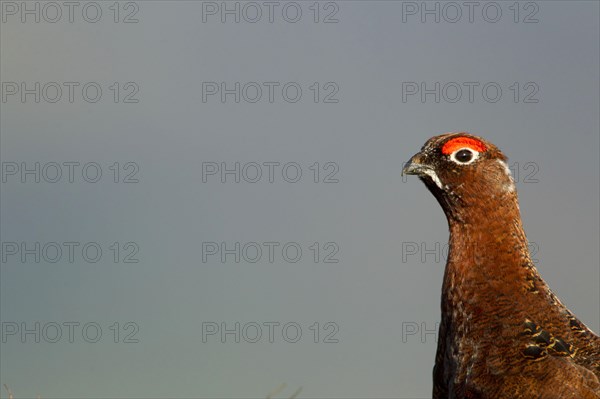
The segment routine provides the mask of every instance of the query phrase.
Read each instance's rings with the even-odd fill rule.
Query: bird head
[[[402,174],[417,175],[437,199],[448,216],[459,216],[467,208],[488,208],[488,210],[496,208],[507,199],[516,199],[515,185],[508,166],[506,157],[497,147],[480,137],[464,133],[447,133],[428,140],[419,152],[412,157],[404,166]]]

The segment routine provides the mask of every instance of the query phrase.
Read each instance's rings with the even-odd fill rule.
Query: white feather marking
[[[443,186],[439,178],[433,169],[426,169],[422,172],[429,176],[440,189],[443,189]]]
[[[503,168],[506,174],[510,181],[510,183],[505,184],[503,188],[504,188],[504,191],[509,192],[514,192],[515,190],[515,186],[513,177],[509,167],[508,166],[503,160],[499,159],[497,159],[497,161]]]

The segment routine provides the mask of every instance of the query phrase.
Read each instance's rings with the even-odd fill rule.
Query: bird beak
[[[421,175],[426,174],[426,171],[431,170],[431,166],[427,165],[428,164],[421,163],[420,154],[415,154],[404,166],[401,175]]]

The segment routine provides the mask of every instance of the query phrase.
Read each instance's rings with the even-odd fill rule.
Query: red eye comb
[[[483,152],[486,150],[486,146],[481,141],[474,138],[466,137],[457,137],[450,140],[443,145],[442,150],[442,154],[448,155],[452,153],[456,150],[460,148],[466,147],[479,152]]]

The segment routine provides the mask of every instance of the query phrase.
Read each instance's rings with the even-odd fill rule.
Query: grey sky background
[[[454,10],[439,2],[440,23],[431,14],[421,23],[421,2],[379,1],[277,2],[272,24],[261,1],[263,17],[255,23],[204,15],[214,3],[187,1],[120,2],[116,24],[113,2],[97,2],[103,16],[94,24],[81,17],[86,2],[78,3],[71,23],[64,5],[62,18],[53,24],[54,11],[40,3],[40,23],[30,15],[22,23],[19,3],[2,1],[0,80],[2,85],[0,155],[4,172],[0,196],[2,256],[0,289],[2,332],[0,382],[9,384],[17,397],[72,398],[122,397],[260,398],[283,382],[289,385],[277,397],[288,397],[299,386],[306,398],[429,398],[436,341],[436,327],[448,229],[441,209],[417,178],[401,179],[401,167],[429,137],[449,131],[467,131],[487,137],[508,155],[517,183],[524,222],[541,274],[564,303],[593,330],[600,331],[599,186],[599,4],[592,1],[519,2],[516,17],[514,2],[478,3],[471,23],[466,6],[456,23]],[[245,167],[247,179],[254,177],[253,163],[280,162],[270,184],[266,165],[258,183],[202,175],[207,162]],[[258,243],[264,252],[257,262],[203,254],[203,243]],[[237,104],[232,96],[208,95],[203,103],[203,82],[225,82],[228,88],[256,81],[264,96],[253,104],[256,86],[248,85]],[[36,263],[33,255],[11,254],[13,242],[32,248],[58,242],[64,254],[52,264],[53,248]],[[247,328],[237,344],[233,334],[202,337],[203,322],[234,329],[236,321]],[[440,99],[403,92],[410,84],[440,85]],[[7,93],[24,82],[30,88],[40,81],[40,102]],[[8,172],[12,166],[34,168],[36,161],[47,173],[39,181]],[[81,167],[91,161],[101,166],[102,176],[96,184],[84,181]],[[91,81],[102,87],[102,96],[95,104],[82,98],[81,88]],[[95,264],[82,258],[81,248],[91,241],[103,250]],[[81,328],[93,322],[103,329],[97,343],[85,342]],[[284,259],[281,248],[287,243],[291,259],[296,245],[303,251],[297,263]],[[62,164],[63,177],[54,184],[43,179],[55,174],[49,162]],[[298,164],[303,174],[296,184],[282,178],[282,165],[292,162],[286,178],[293,179]],[[281,89],[289,83],[288,101],[300,87],[303,96],[295,103],[284,100]],[[40,343],[32,333],[21,338],[21,326],[32,329],[40,322]],[[71,184],[63,162],[79,162]],[[282,334],[285,323],[297,323],[303,331],[297,343],[293,327]],[[72,104],[63,82],[78,82]],[[64,242],[79,242],[70,263]],[[80,322],[70,343],[65,322]],[[280,322],[270,343],[265,322]],[[264,242],[278,242],[272,264]],[[62,97],[54,104],[55,90],[49,81],[63,86]],[[54,343],[53,323],[62,326],[62,337]],[[271,104],[265,82],[277,82]],[[254,322],[263,327],[257,343],[248,342],[255,336]],[[303,13],[297,23],[284,20],[294,18],[295,4]],[[471,102],[465,81],[477,85]],[[503,12],[496,23],[489,22],[498,8]],[[133,250],[138,263],[123,262]],[[122,22],[129,13],[138,23]],[[464,91],[456,103],[456,85]],[[327,14],[338,23],[323,23]],[[495,86],[503,91],[496,102]]]

